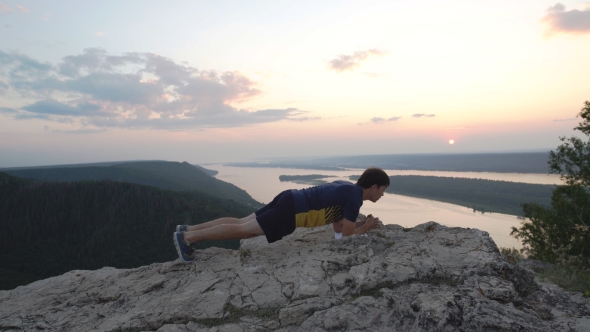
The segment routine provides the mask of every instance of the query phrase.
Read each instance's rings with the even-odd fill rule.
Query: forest
[[[76,182],[42,182],[23,179],[0,173],[0,250],[0,289],[5,290],[77,269],[96,269],[108,266],[119,268],[132,268],[157,262],[163,262],[178,259],[173,243],[172,236],[177,224],[196,224],[224,216],[242,217],[251,213],[256,209],[236,202],[193,191],[176,192],[137,184],[104,180]],[[216,246],[235,249],[239,247],[239,241],[200,242],[198,248]]]
[[[44,181],[65,182],[95,180],[107,180],[128,182],[157,187],[163,189],[179,191],[184,190],[196,191],[224,199],[231,199],[242,204],[254,207],[260,207],[260,203],[254,200],[248,193],[232,184],[211,177],[217,172],[184,162],[144,161],[142,162],[129,162],[112,164],[107,163],[88,165],[24,168],[0,169],[0,171],[14,176]]]

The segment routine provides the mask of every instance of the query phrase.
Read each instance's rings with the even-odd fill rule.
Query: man
[[[379,227],[379,219],[369,215],[365,221],[356,225],[354,224],[364,200],[375,202],[381,198],[390,183],[388,175],[380,168],[373,167],[365,170],[355,184],[345,181],[338,181],[318,186],[300,190],[286,190],[275,197],[272,202],[250,215],[240,219],[227,217],[192,226],[178,225],[177,230],[174,234],[174,242],[180,258],[185,262],[192,262],[195,258],[191,243],[207,240],[221,240],[244,239],[265,235],[269,243],[277,241],[294,232],[296,227],[314,227],[328,224],[332,224],[336,234],[340,233],[344,236],[349,236],[355,234],[363,234],[372,229]]]

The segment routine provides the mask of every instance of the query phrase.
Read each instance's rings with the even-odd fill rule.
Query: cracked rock
[[[190,264],[175,261],[122,270],[107,267],[93,271],[77,270],[0,293],[0,330],[13,331],[233,331],[381,331],[590,331],[590,300],[577,293],[567,292],[552,284],[535,280],[531,270],[510,264],[502,255],[488,234],[477,229],[451,228],[430,221],[408,231],[397,225],[390,225],[371,231],[368,237],[355,236],[334,240],[331,226],[297,230],[280,241],[268,245],[264,236],[242,241],[241,250],[213,248],[198,251],[196,261]]]

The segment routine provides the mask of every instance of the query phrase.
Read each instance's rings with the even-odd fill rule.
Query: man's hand
[[[341,219],[342,225],[342,236],[349,236],[355,234],[363,234],[367,232],[372,229],[379,228],[381,225],[379,218],[374,217],[370,214],[365,220],[360,227],[355,227],[355,223],[346,219]],[[335,229],[336,231],[336,226]]]
[[[366,219],[365,221],[365,225],[367,226],[369,230],[372,229],[376,228],[380,228],[382,223],[381,222],[378,217],[373,217],[372,214],[369,214]]]

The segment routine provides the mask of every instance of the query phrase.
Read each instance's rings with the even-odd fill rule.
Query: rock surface
[[[389,225],[371,232],[369,237],[354,236],[334,241],[332,228],[298,229],[293,235],[269,245],[263,237],[243,241],[240,251],[212,248],[200,251],[196,263],[186,264],[176,261],[125,270],[106,268],[94,271],[75,271],[0,293],[0,330],[34,331],[307,331],[345,330],[353,331],[590,331],[590,301],[580,294],[565,292],[555,285],[536,282],[531,272],[507,262],[487,233],[476,229],[449,228],[430,221],[408,230],[396,225]]]

